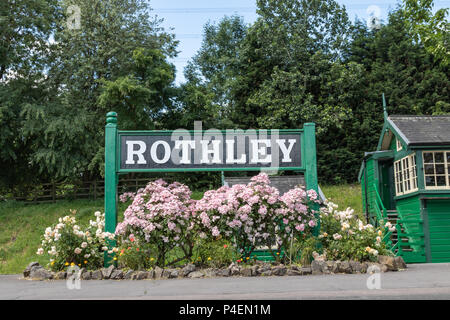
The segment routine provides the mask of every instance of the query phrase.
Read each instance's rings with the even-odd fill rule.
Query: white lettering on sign
[[[175,149],[180,149],[180,145],[181,147],[181,152],[182,156],[180,161],[178,162],[181,164],[191,164],[190,157],[189,158],[190,152],[190,148],[195,149],[196,144],[194,140],[176,140],[175,143]]]
[[[200,141],[202,148],[202,152],[201,163],[204,164],[209,164],[214,163],[219,164],[222,162],[220,158],[220,145],[221,141],[219,140],[214,140],[210,141],[206,140],[202,140]],[[209,145],[211,141],[212,145],[212,149],[209,149],[208,145]],[[209,158],[209,154],[213,155],[211,161]]]
[[[138,165],[138,169],[147,166],[152,169],[152,164],[167,164],[171,169],[179,165],[183,166],[216,165],[211,167],[217,168],[217,164],[227,166],[246,165],[270,165],[274,168],[280,167],[288,167],[294,165],[301,167],[300,138],[285,137],[284,139],[273,135],[268,138],[264,137],[258,137],[246,135],[246,139],[238,136],[223,138],[212,135],[196,140],[188,133],[170,141],[165,137],[133,137],[129,140],[123,140],[122,159],[124,165]]]
[[[240,158],[239,159],[235,159],[234,150],[235,140],[226,140],[226,148],[227,152],[226,163],[229,164],[245,164],[246,162],[246,154],[242,154]]]
[[[146,150],[146,145],[144,141],[126,141],[127,147],[127,159],[125,163],[128,164],[135,164],[134,158],[135,154],[138,158],[137,164],[147,164],[147,163],[143,155]],[[134,150],[134,148],[135,144],[136,145],[140,146],[138,150]]]
[[[150,155],[153,161],[158,164],[163,164],[167,162],[170,158],[171,154],[171,150],[169,144],[165,141],[160,140],[155,142],[152,146],[150,150]],[[157,147],[161,144],[164,148],[164,157],[160,160],[157,156]]]
[[[289,144],[289,147],[286,147],[285,144],[286,139],[277,139],[276,142],[280,148],[283,154],[283,157],[282,162],[292,162],[292,160],[290,156],[290,154],[294,145],[296,142],[296,140],[294,139],[290,139],[288,140]]]
[[[267,153],[267,148],[272,146],[271,145],[271,141],[268,139],[262,139],[258,140],[250,140],[250,143],[252,147],[252,157],[250,161],[250,163],[269,163],[273,160],[272,159],[271,155]],[[259,147],[259,144],[263,144],[266,146]]]

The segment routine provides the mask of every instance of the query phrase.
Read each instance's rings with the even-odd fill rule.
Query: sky
[[[176,79],[177,84],[184,82],[183,70],[187,63],[196,53],[201,46],[203,29],[204,25],[208,22],[218,23],[225,15],[229,16],[237,14],[243,17],[245,23],[250,24],[256,20],[256,0],[251,0],[150,0],[150,4],[153,9],[153,13],[164,20],[162,26],[167,30],[171,30],[176,35],[176,39],[180,41],[178,48],[179,53],[177,57],[170,61],[174,64],[177,70]],[[352,22],[357,18],[362,20],[366,20],[373,14],[378,16],[382,21],[386,20],[388,12],[394,9],[397,6],[398,0],[337,0],[338,3],[345,6]],[[450,0],[435,0],[435,10],[439,9],[443,7],[449,7]]]

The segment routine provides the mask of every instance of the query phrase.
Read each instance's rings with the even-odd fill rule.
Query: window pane
[[[442,152],[438,152],[434,154],[435,158],[435,163],[443,163],[444,161],[444,153]]]
[[[437,186],[446,186],[446,177],[444,176],[437,176]]]
[[[426,186],[435,186],[435,176],[426,176],[425,178]]]
[[[447,160],[448,163],[450,163],[450,152],[446,152]]]
[[[435,166],[436,174],[445,174],[445,168],[444,164],[436,164]]]
[[[425,168],[425,174],[434,174],[434,165],[430,164],[428,164],[424,166]]]
[[[431,153],[424,153],[426,152],[423,153],[424,159],[424,163],[433,163],[433,154]]]

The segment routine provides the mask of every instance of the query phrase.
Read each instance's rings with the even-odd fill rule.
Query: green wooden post
[[[419,190],[424,190],[425,188],[425,182],[423,170],[424,170],[423,159],[423,151],[421,150],[417,150],[416,153],[416,164],[417,182],[417,186]]]
[[[109,112],[107,115],[105,130],[105,191],[104,195],[105,199],[105,231],[107,232],[114,233],[116,228],[117,214],[117,157],[116,153],[117,147],[117,112]],[[104,262],[105,268],[112,264],[113,257],[106,252],[105,251]],[[109,241],[109,249],[116,245],[115,241]]]
[[[316,191],[319,196],[318,188],[317,167],[316,144],[315,127],[315,123],[304,123],[304,137],[303,141],[304,145],[304,155],[302,155],[304,158],[305,175],[305,179],[306,189],[308,190],[312,189]],[[319,235],[320,227],[320,218],[318,212],[316,215],[318,224],[314,230],[314,235],[317,236]],[[313,209],[318,210],[320,206],[316,205]]]

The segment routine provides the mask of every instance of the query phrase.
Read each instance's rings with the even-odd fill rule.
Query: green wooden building
[[[363,207],[367,218],[370,223],[377,225],[384,224],[389,220],[397,229],[384,239],[397,256],[402,256],[407,263],[438,262],[450,262],[450,116],[412,116],[388,115],[384,104],[384,124],[376,151],[365,153],[359,176],[362,189]]]

